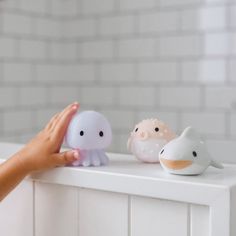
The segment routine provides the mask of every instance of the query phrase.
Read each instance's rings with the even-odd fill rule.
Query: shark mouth
[[[162,158],[160,158],[160,162],[165,166],[170,169],[174,170],[178,170],[183,169],[191,165],[193,162],[189,160],[169,160]]]

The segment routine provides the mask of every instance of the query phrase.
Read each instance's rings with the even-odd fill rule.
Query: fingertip
[[[80,104],[76,101],[71,104],[75,105],[79,105]]]
[[[79,152],[76,150],[73,151],[73,156],[75,160],[78,160],[80,157]]]
[[[70,151],[69,151],[65,153],[65,158],[66,164],[70,163],[74,161],[79,160],[79,155],[78,151],[74,150]]]
[[[72,108],[72,110],[77,110],[79,108],[75,105],[73,105]]]
[[[76,102],[75,104],[74,102],[71,108],[73,111],[77,111],[79,108],[79,103]]]

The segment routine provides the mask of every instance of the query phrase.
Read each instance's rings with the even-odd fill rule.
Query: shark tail
[[[223,169],[224,167],[222,164],[214,160],[211,160],[211,164],[210,165],[216,168]]]

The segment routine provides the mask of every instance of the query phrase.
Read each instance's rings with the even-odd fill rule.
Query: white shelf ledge
[[[56,168],[52,170],[39,173],[35,173],[30,176],[33,180],[51,183],[88,188],[110,191],[143,196],[188,202],[208,205],[217,196],[223,192],[228,191],[236,185],[236,165],[224,164],[225,168],[220,170],[210,167],[207,170],[203,175],[197,176],[183,176],[171,175],[163,171],[160,164],[148,164],[142,163],[137,160],[131,155],[108,153],[110,161],[109,166],[91,167],[68,167]],[[22,147],[22,146],[18,144],[0,143],[0,158],[8,157]]]
[[[135,196],[139,196],[151,200],[151,198],[180,202],[191,208],[191,212],[195,209],[194,206],[205,206],[209,208],[209,236],[233,236],[236,232],[236,228],[234,223],[236,215],[236,206],[235,202],[236,196],[236,165],[225,164],[223,170],[216,169],[209,167],[203,175],[197,176],[181,176],[171,175],[163,171],[159,164],[145,164],[138,161],[131,155],[108,153],[110,161],[109,166],[93,167],[67,167],[59,168],[39,173],[35,173],[27,178],[35,186],[39,186],[41,182],[50,183],[52,187],[62,185],[70,187],[65,189],[81,189],[100,190],[113,193],[122,193],[122,196],[130,196],[135,203]],[[22,145],[5,143],[0,143],[0,162],[2,162],[22,147]]]

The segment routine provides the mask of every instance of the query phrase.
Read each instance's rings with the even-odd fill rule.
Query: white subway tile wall
[[[189,124],[196,127],[207,141],[210,151],[216,159],[234,162],[236,134],[236,1],[230,0],[117,0],[0,0],[0,141],[25,142],[42,128],[52,115],[64,107],[68,103],[79,99],[82,109],[94,109],[103,112],[111,122],[115,134],[110,151],[126,152],[126,140],[135,123],[144,118],[158,117],[166,122],[178,133]]]

